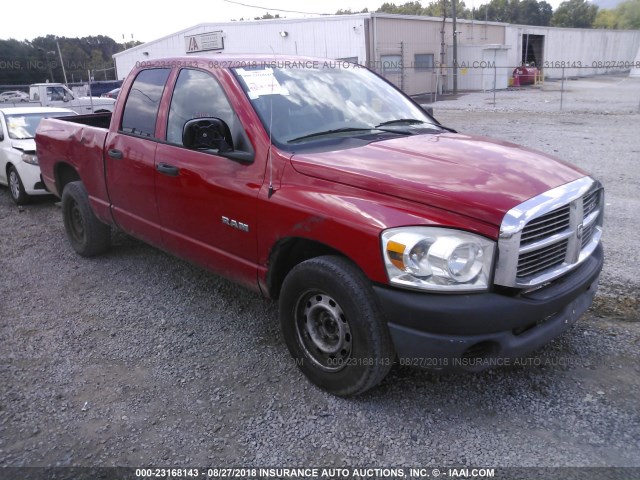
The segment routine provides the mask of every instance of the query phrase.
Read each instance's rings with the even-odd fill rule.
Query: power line
[[[307,12],[298,11],[274,8],[268,8],[268,7],[252,5],[236,1],[230,0],[222,0],[226,2],[252,8],[257,8],[268,11],[275,11],[289,13],[294,13],[314,15],[328,15],[327,13]]]

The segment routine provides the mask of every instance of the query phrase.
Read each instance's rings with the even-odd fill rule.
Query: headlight
[[[442,291],[467,291],[488,289],[495,247],[495,242],[478,235],[452,229],[435,227],[404,227],[386,230],[382,235],[382,245],[386,268],[391,284],[416,289]]]
[[[38,159],[36,154],[34,153],[23,153],[21,157],[23,162],[33,165],[38,165]]]

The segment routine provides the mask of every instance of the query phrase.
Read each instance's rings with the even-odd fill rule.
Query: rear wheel
[[[63,219],[67,236],[73,248],[78,254],[88,257],[95,256],[108,250],[110,246],[110,227],[98,220],[91,208],[86,190],[80,181],[68,183],[64,188],[62,198],[62,205]]]
[[[15,167],[11,165],[8,170],[8,184],[10,192],[11,197],[17,205],[23,205],[29,201],[29,197],[26,193],[21,179]]]
[[[306,261],[293,268],[283,283],[280,300],[280,320],[284,339],[290,352],[305,375],[315,384],[333,394],[343,396],[359,394],[375,386],[385,377],[392,365],[395,355],[387,326],[377,305],[369,282],[359,269],[346,259],[334,256],[323,256]]]

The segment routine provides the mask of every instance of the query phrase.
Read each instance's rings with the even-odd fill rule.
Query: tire
[[[75,251],[81,256],[90,257],[103,253],[110,248],[110,227],[98,220],[91,208],[86,190],[81,181],[76,181],[68,184],[64,187],[62,198],[62,211],[64,224],[68,240]]]
[[[284,281],[280,297],[280,321],[284,340],[297,365],[312,383],[335,395],[348,396],[362,393],[380,383],[392,366],[395,355],[388,328],[374,297],[369,281],[359,269],[346,259],[335,256],[324,256],[305,261],[293,268]]]
[[[8,170],[7,178],[10,195],[14,202],[18,205],[23,205],[29,202],[29,195],[27,195],[25,190],[21,179],[15,167],[11,165]]]

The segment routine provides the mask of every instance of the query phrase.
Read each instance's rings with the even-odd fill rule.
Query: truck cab
[[[39,83],[30,86],[29,96],[30,102],[37,102],[46,107],[61,107],[70,109],[79,114],[113,112],[115,103],[114,99],[94,97],[77,97],[66,85],[58,83]]]

